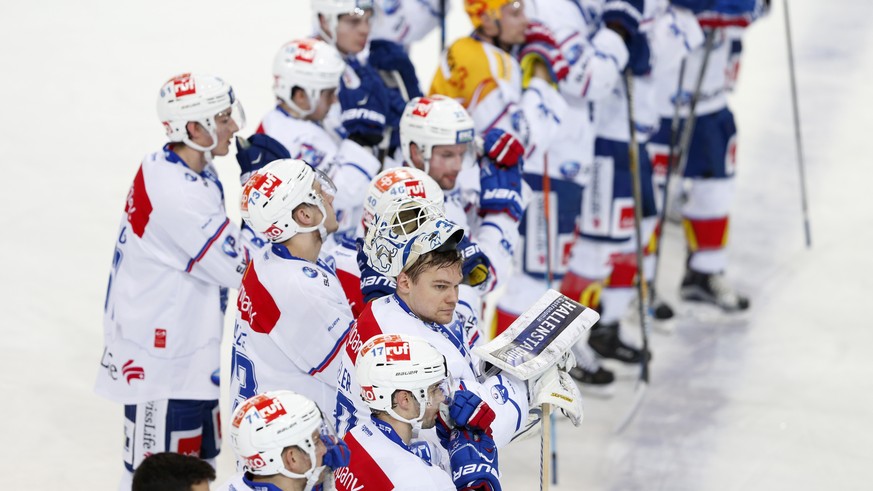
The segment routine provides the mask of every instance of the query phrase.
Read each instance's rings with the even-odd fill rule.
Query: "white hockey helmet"
[[[378,203],[382,196],[387,194],[397,198],[406,197],[422,198],[444,210],[444,192],[436,182],[425,172],[419,169],[411,167],[394,167],[383,171],[375,176],[368,187],[367,196],[364,202],[363,223],[365,230],[372,224]]]
[[[321,171],[313,168],[303,160],[293,159],[282,159],[271,162],[253,174],[244,185],[241,196],[240,207],[241,216],[252,229],[267,236],[272,242],[281,243],[300,233],[319,231],[323,241],[327,234],[324,224],[327,216],[322,197],[313,187],[315,180],[321,184],[321,192],[335,196],[336,188],[330,178]],[[302,227],[293,219],[293,212],[300,204],[309,204],[317,207],[322,214],[322,220],[317,226]]]
[[[308,115],[315,111],[322,90],[337,88],[342,74],[345,69],[346,65],[339,52],[332,46],[322,41],[314,39],[300,39],[291,41],[282,46],[276,55],[273,62],[274,92],[277,97],[303,116]],[[303,110],[292,101],[292,91],[294,87],[300,87],[304,92],[309,102],[310,110]]]
[[[378,202],[372,224],[368,229],[364,239],[363,250],[367,257],[369,265],[377,272],[386,276],[395,278],[423,255],[434,250],[450,250],[456,248],[464,234],[463,228],[448,220],[440,207],[426,200],[407,196],[398,198],[386,193]]]
[[[171,78],[161,87],[157,101],[157,112],[170,142],[183,142],[188,146],[202,152],[210,152],[218,143],[215,119],[220,113],[228,112],[241,130],[245,124],[245,116],[241,105],[236,98],[232,87],[220,78],[209,75],[185,73]],[[197,122],[210,133],[212,144],[206,147],[197,144],[190,140],[186,126],[188,122]]]
[[[366,11],[373,9],[373,0],[310,0],[315,23],[317,31],[324,39],[332,45],[336,46],[336,28],[338,24],[338,19],[340,15],[352,15],[361,16],[365,15]],[[323,16],[326,20],[328,27],[327,31],[323,30],[319,21],[319,14]]]
[[[386,412],[396,419],[412,424],[414,428],[419,429],[429,402],[429,390],[435,383],[440,385],[444,401],[450,397],[452,384],[445,357],[428,342],[415,336],[392,334],[380,334],[369,339],[361,348],[355,363],[356,376],[361,388],[361,398],[371,409]],[[392,395],[399,390],[410,391],[420,405],[418,418],[408,419],[397,414],[393,407]]]
[[[312,489],[321,476],[324,466],[317,466],[316,446],[322,432],[327,431],[323,424],[323,416],[316,404],[304,396],[288,390],[276,390],[253,396],[237,407],[233,414],[230,430],[231,443],[245,470],[255,475],[266,476],[281,474],[287,477],[307,480],[307,490]],[[293,473],[285,467],[282,455],[285,449],[295,445],[308,454],[311,462],[309,470],[302,474]],[[313,437],[314,432],[319,432],[319,436]]]
[[[407,164],[412,165],[410,145],[414,142],[418,147],[424,161],[424,171],[429,172],[430,162],[434,146],[443,145],[468,144],[468,154],[464,160],[468,162],[475,162],[474,125],[473,119],[463,106],[452,98],[437,94],[430,96],[414,98],[407,103],[400,121],[400,138],[402,153]]]

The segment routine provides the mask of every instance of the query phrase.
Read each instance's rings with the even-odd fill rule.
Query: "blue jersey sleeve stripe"
[[[318,373],[324,370],[332,361],[340,351],[341,346],[343,345],[347,338],[350,330],[351,324],[349,326],[333,347],[325,359],[317,366],[311,369],[308,374],[313,376]]]
[[[218,229],[207,241],[198,253],[196,257],[191,259],[188,264],[186,268],[186,272],[191,272],[195,263],[201,260],[209,249],[215,242],[219,236],[223,233],[229,223],[229,219],[226,218],[222,225]]]

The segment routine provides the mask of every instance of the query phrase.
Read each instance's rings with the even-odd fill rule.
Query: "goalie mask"
[[[274,89],[276,96],[302,116],[306,116],[315,111],[322,90],[338,88],[340,77],[347,66],[336,48],[322,41],[313,39],[303,39],[287,42],[276,54],[273,65]],[[309,109],[305,111],[292,101],[292,91],[295,86],[302,89],[309,103]]]
[[[374,9],[372,0],[311,0],[311,9],[313,13],[316,30],[327,42],[334,46],[336,45],[336,30],[338,23],[338,19],[340,15],[350,15],[361,16],[365,15],[366,11]],[[328,28],[326,32],[322,27],[319,19],[319,14],[323,16],[327,22]]]
[[[428,176],[426,172],[412,167],[396,167],[383,171],[373,178],[368,188],[367,196],[364,202],[363,223],[365,230],[371,226],[380,199],[385,195],[389,195],[398,199],[406,197],[420,198],[436,206],[443,211],[444,207],[444,192],[435,181]]]
[[[327,175],[301,160],[293,159],[284,159],[274,161],[252,174],[243,187],[240,206],[241,216],[252,229],[267,236],[273,243],[281,243],[300,233],[318,231],[323,241],[327,237],[327,231],[325,225],[328,215],[324,205],[324,193],[334,197],[336,193],[336,187]],[[318,226],[302,227],[294,220],[294,211],[300,204],[307,204],[317,207],[323,216]],[[320,183],[321,191],[315,189],[314,182]]]
[[[432,395],[441,403],[446,402],[451,396],[452,385],[445,358],[440,352],[423,339],[411,335],[383,334],[370,338],[361,348],[355,364],[356,375],[361,387],[361,398],[371,409],[386,412],[394,418],[412,425],[415,430],[420,430],[424,416]],[[393,394],[399,390],[409,391],[419,403],[419,414],[416,418],[408,419],[401,416],[393,409]]]
[[[323,422],[322,414],[315,403],[302,395],[286,390],[276,390],[257,395],[243,402],[233,413],[230,434],[232,445],[246,471],[257,476],[270,476],[279,474],[296,479],[307,479],[306,490],[312,490],[319,480],[326,466],[317,466],[316,448],[321,434],[330,435],[329,430]],[[302,474],[297,474],[287,469],[283,460],[283,454],[286,447],[297,446],[310,457],[310,468]]]
[[[416,143],[423,160],[425,173],[429,173],[434,146],[445,145],[467,144],[467,150],[464,156],[464,166],[470,166],[475,163],[474,124],[473,119],[462,105],[453,99],[442,95],[413,98],[407,103],[400,121],[400,137],[402,153],[407,164],[412,165],[411,144]]]
[[[433,251],[454,250],[465,234],[462,228],[447,219],[440,208],[424,199],[407,197],[398,199],[386,193],[378,202],[372,225],[368,229],[364,239],[363,250],[367,257],[368,263],[376,272],[394,278],[409,267],[424,254]]]
[[[181,142],[194,149],[207,153],[216,147],[218,140],[216,129],[216,118],[230,116],[241,130],[245,125],[245,116],[241,105],[236,98],[232,87],[220,78],[208,75],[187,73],[173,77],[161,87],[157,101],[157,112],[170,142]],[[199,146],[190,139],[187,129],[187,122],[197,122],[208,132],[212,139],[211,146]],[[211,155],[207,158],[211,160]]]

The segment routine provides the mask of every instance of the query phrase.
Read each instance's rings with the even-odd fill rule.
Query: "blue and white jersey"
[[[228,288],[238,288],[249,254],[249,247],[242,244],[239,229],[226,217],[223,188],[211,163],[198,173],[191,169],[169,146],[144,158],[130,188],[117,236],[104,308],[104,350],[97,376],[96,393],[124,405],[164,399],[214,400],[219,397],[219,389],[210,376],[219,366],[219,350]]]

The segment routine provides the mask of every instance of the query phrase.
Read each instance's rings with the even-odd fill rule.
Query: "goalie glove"
[[[465,429],[456,429],[452,431],[449,446],[449,451],[452,473],[452,478],[456,488],[460,491],[501,491],[498,470],[498,451],[492,438],[484,432],[473,431]]]

